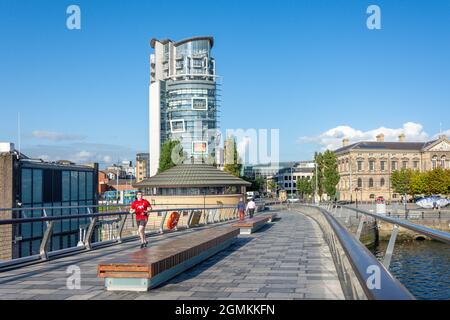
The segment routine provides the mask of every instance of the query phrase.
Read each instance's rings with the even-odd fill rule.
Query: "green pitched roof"
[[[250,186],[250,183],[231,174],[220,170],[211,165],[203,164],[180,164],[161,173],[135,184],[136,187],[197,187],[220,186]]]

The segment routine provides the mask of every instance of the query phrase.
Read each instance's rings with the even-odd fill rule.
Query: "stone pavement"
[[[162,299],[168,300],[179,299],[187,300],[202,299],[344,299],[343,294],[329,249],[322,237],[322,232],[315,222],[299,213],[288,211],[279,212],[280,219],[262,228],[256,233],[246,236],[239,236],[232,246],[191,269],[179,275],[157,288],[144,293],[126,292],[107,292],[104,288],[104,280],[96,277],[97,262],[122,254],[128,250],[137,250],[137,241],[100,249],[10,271],[0,273],[0,299],[49,299],[53,300],[72,299],[134,299],[139,300]],[[75,265],[81,269],[81,289],[68,289],[66,285],[68,276],[67,267]],[[182,236],[184,232],[195,232],[195,228],[186,231],[157,236],[149,238],[150,249],[152,243],[163,241],[173,237]]]

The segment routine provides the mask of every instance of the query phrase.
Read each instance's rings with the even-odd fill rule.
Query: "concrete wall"
[[[0,208],[10,208],[14,206],[13,191],[13,169],[14,161],[13,156],[8,153],[2,153],[0,156]],[[8,260],[12,259],[12,239],[13,231],[11,225],[7,225],[3,226],[0,226],[0,260]],[[0,219],[11,219],[12,215],[11,211],[0,211]]]

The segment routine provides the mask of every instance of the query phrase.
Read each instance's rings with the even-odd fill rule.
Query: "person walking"
[[[241,196],[240,200],[237,205],[238,215],[239,213],[239,218],[240,220],[244,220],[245,218],[245,204],[242,197]]]
[[[136,194],[136,200],[132,203],[129,213],[136,213],[136,221],[138,228],[138,232],[140,239],[140,247],[141,249],[147,246],[148,243],[145,236],[145,229],[148,219],[148,214],[152,208],[150,204],[147,200],[142,198],[142,192],[138,191]]]
[[[254,213],[256,208],[256,202],[255,204],[253,197],[247,204],[246,210],[247,209],[249,213],[249,217],[252,218],[253,218]]]

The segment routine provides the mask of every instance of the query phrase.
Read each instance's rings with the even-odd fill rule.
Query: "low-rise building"
[[[313,161],[302,161],[293,163],[290,167],[286,167],[278,171],[278,173],[271,178],[278,186],[278,190],[285,190],[288,195],[297,195],[297,182],[301,179],[311,180],[314,175],[314,170],[315,166]]]
[[[240,198],[245,196],[246,188],[252,185],[251,183],[220,170],[211,165],[203,164],[181,164],[167,170],[143,181],[135,183],[133,186],[145,192],[143,196],[153,204],[182,204],[197,205],[201,206],[206,205],[234,205],[238,203]]]
[[[337,188],[339,200],[356,201],[354,200],[372,201],[381,196],[390,201],[399,201],[402,195],[397,194],[392,187],[391,178],[392,172],[404,168],[410,168],[415,170],[426,171],[440,167],[450,169],[450,143],[446,135],[442,135],[434,140],[426,142],[407,142],[404,134],[400,135],[397,142],[385,142],[383,134],[379,134],[376,141],[363,141],[350,144],[348,139],[343,139],[343,146],[335,151],[337,158],[340,181]]]

